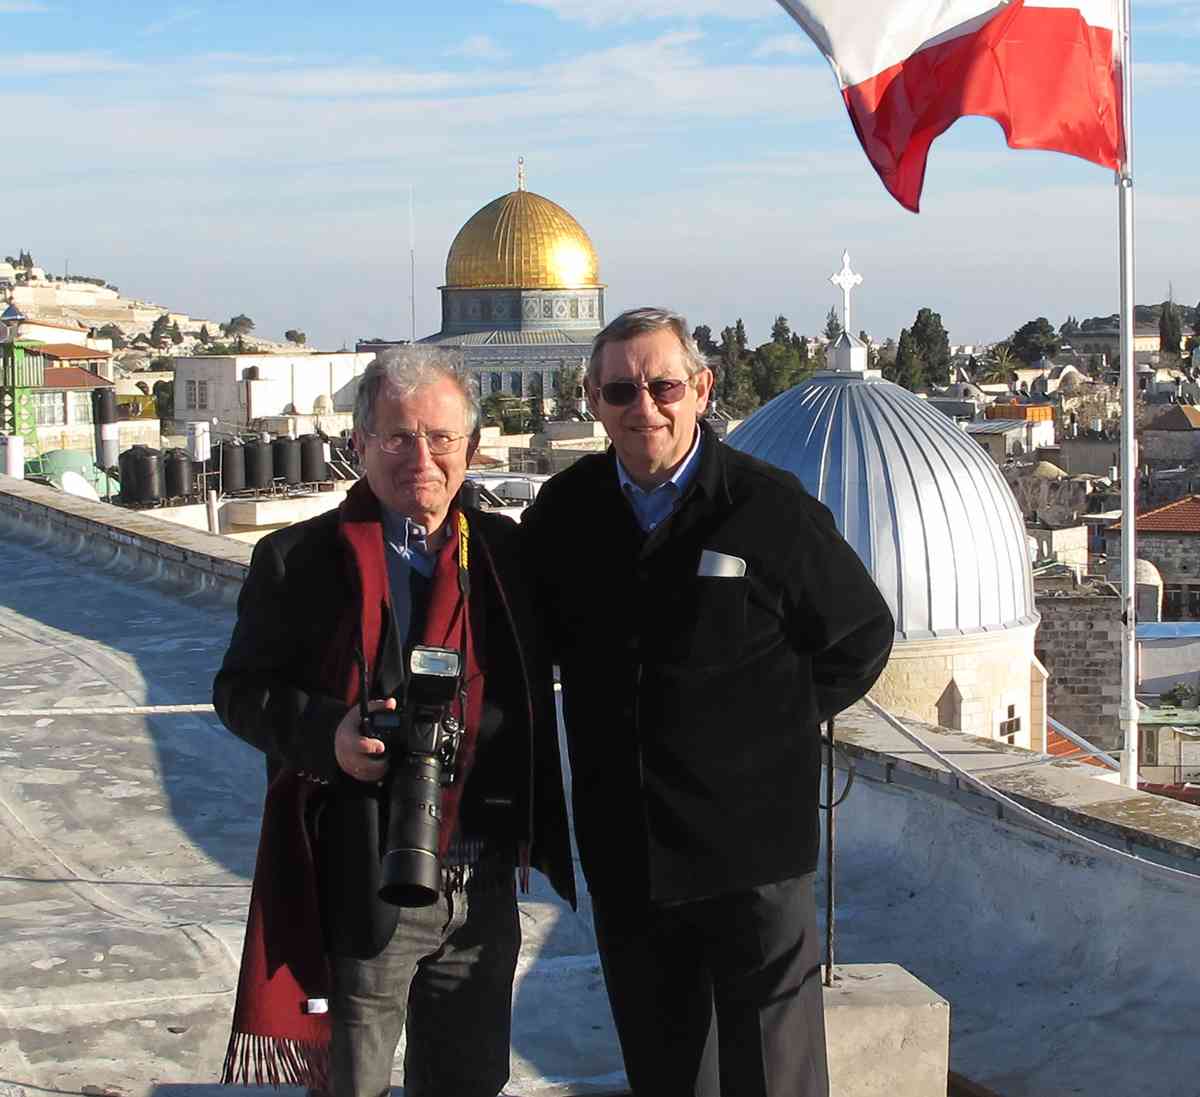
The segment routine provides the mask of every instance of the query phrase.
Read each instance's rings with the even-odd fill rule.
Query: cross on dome
[[[862,284],[863,280],[861,275],[852,271],[848,251],[843,253],[843,265],[841,270],[835,274],[830,276],[830,282],[842,290],[843,298],[843,315],[842,322],[843,330],[850,334],[850,295],[853,289]]]

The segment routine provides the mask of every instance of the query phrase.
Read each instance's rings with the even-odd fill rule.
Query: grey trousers
[[[334,990],[330,1003],[332,1027],[332,1097],[378,1097],[389,1093],[393,1062],[401,1033],[407,1034],[403,1076],[406,1097],[495,1097],[508,1081],[512,985],[521,940],[512,871],[501,883],[493,876],[468,883],[466,893],[444,895],[432,907],[403,909],[397,929],[384,951],[370,960],[331,957]]]
[[[813,874],[706,899],[637,911],[594,903],[599,952],[629,1081],[636,1097],[829,1097]]]

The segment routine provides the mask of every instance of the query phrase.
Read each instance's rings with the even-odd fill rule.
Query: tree
[[[1081,332],[1081,327],[1080,323],[1074,315],[1069,315],[1060,327],[1059,332],[1064,340],[1069,340]]]
[[[169,330],[169,334],[170,340],[173,345],[180,345],[183,341],[183,336],[179,327],[178,322],[173,322]]]
[[[1042,357],[1053,358],[1060,348],[1062,340],[1048,320],[1044,316],[1029,321],[1016,330],[1007,342],[1013,355],[1025,363],[1031,365]]]
[[[925,364],[916,348],[915,342],[909,329],[905,328],[901,332],[897,346],[896,357],[892,368],[895,382],[913,392],[925,384]]]
[[[942,323],[940,315],[928,308],[920,308],[910,332],[914,350],[924,364],[925,380],[929,385],[944,386],[949,383],[950,375],[949,365],[951,358],[947,333]]]
[[[786,344],[773,341],[762,344],[754,351],[750,361],[750,377],[755,392],[761,402],[765,403],[798,383],[808,371],[806,365],[800,361],[798,352],[791,347],[790,340]]]
[[[979,382],[989,384],[1011,384],[1014,369],[1019,360],[1014,356],[1008,344],[1001,341],[992,348],[992,356],[983,363],[977,372],[977,378]]]
[[[734,331],[739,354],[745,354],[747,347],[748,341],[743,321],[739,316],[736,322]]]
[[[162,349],[166,346],[170,333],[170,320],[167,312],[158,316],[153,323],[149,335],[150,345],[157,349]]]
[[[300,347],[306,343],[306,332],[296,329],[289,329],[284,333],[286,341]]]
[[[710,327],[706,325],[700,325],[693,330],[693,337],[703,355],[714,358],[720,351],[719,345],[713,340]]]
[[[576,366],[562,369],[558,371],[555,384],[554,409],[553,419],[560,421],[579,417],[584,371],[582,367]]]
[[[201,345],[208,346],[211,342],[211,336],[206,325],[203,324],[198,335],[198,339]]]
[[[529,424],[533,413],[530,404],[515,395],[496,393],[485,398],[482,404],[483,421],[485,425],[499,425],[504,433],[523,433]]]
[[[810,361],[810,345],[807,336],[800,336],[796,347],[799,358],[802,363],[807,366]]]
[[[243,314],[238,314],[226,323],[221,325],[221,330],[228,336],[242,337],[251,333],[255,327],[254,320]]]
[[[1178,310],[1173,301],[1169,300],[1163,302],[1159,320],[1160,346],[1161,352],[1178,356],[1182,338],[1182,324]]]
[[[755,409],[759,402],[751,377],[749,364],[744,354],[739,349],[736,327],[727,327],[722,330],[718,357],[714,362],[716,376],[714,395],[719,408],[734,417],[743,417]]]
[[[154,383],[152,392],[155,400],[157,418],[161,420],[168,420],[174,418],[174,381],[160,380]]]
[[[826,320],[823,333],[827,340],[832,343],[842,334],[842,325],[835,308],[831,306],[827,314]]]
[[[1198,302],[1195,309],[1193,323],[1193,333],[1198,336],[1200,336],[1200,302]]]
[[[97,330],[97,336],[101,338],[106,338],[110,340],[114,350],[118,350],[123,349],[129,345],[121,328],[115,324],[109,323]]]
[[[771,339],[773,343],[784,345],[790,344],[791,338],[791,333],[787,318],[782,315],[778,315],[773,324],[771,330]]]

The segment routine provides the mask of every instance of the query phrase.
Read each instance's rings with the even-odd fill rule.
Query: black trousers
[[[813,873],[747,890],[684,903],[636,911],[595,901],[594,912],[600,956],[630,1085],[636,1097],[829,1097]]]

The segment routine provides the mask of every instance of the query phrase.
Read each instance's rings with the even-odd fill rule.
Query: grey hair
[[[710,367],[708,359],[701,351],[690,331],[687,320],[683,315],[664,308],[643,307],[625,311],[608,324],[594,339],[587,369],[586,379],[593,387],[598,383],[602,354],[606,345],[627,341],[639,335],[668,330],[677,337],[683,351],[684,365],[689,378]]]
[[[391,348],[382,352],[369,364],[359,380],[353,412],[353,429],[366,433],[372,433],[375,407],[383,389],[402,397],[410,396],[419,389],[444,379],[451,379],[463,398],[467,435],[474,435],[480,421],[480,405],[474,384],[464,370],[463,357],[459,351],[419,344]]]

